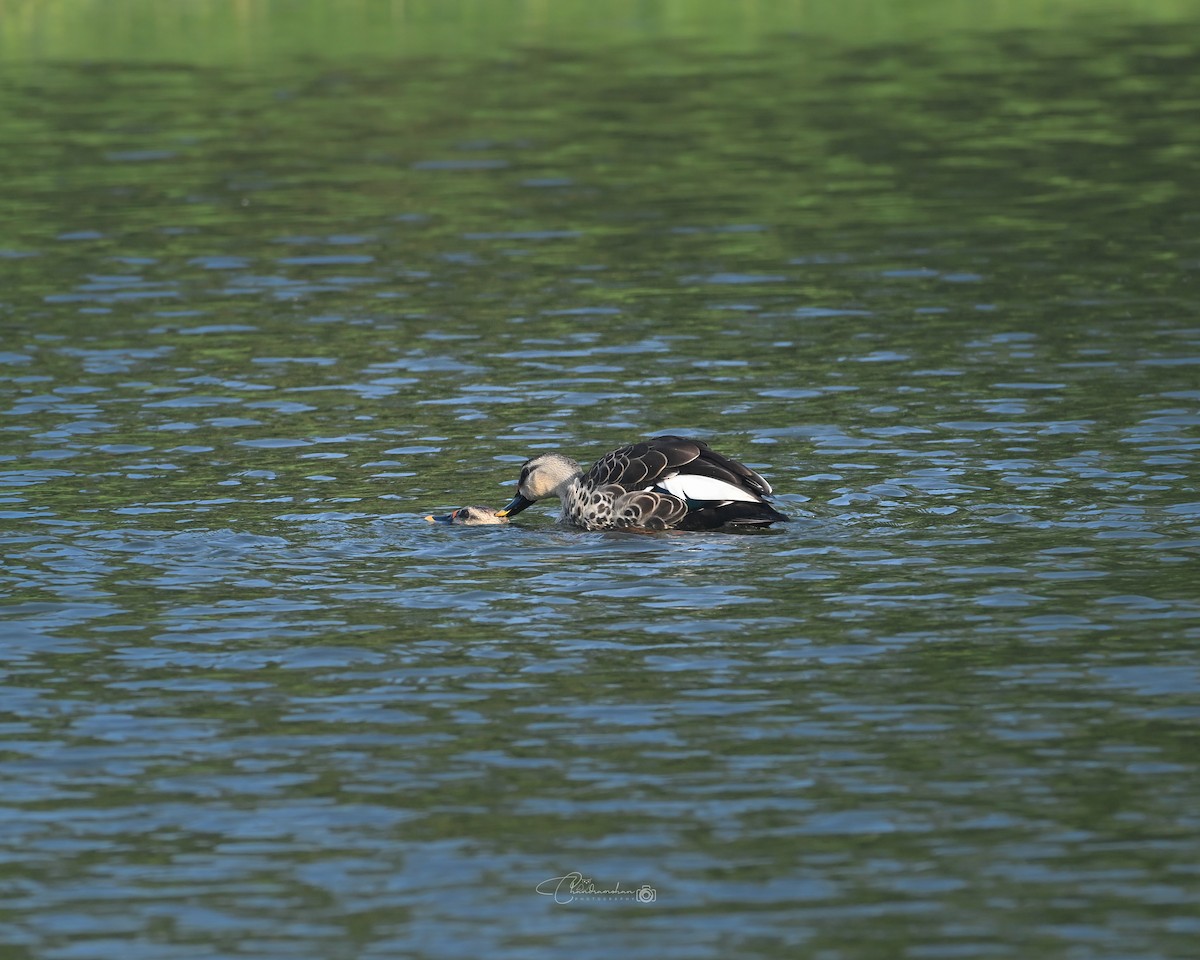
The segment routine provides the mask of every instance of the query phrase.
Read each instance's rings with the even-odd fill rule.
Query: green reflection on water
[[[909,40],[952,31],[1024,28],[1061,29],[1133,17],[1144,23],[1193,19],[1197,13],[1196,0],[1155,0],[1133,4],[1121,0],[993,2],[977,0],[927,0],[918,4],[859,0],[835,4],[788,0],[759,2],[610,0],[600,3],[570,0],[547,4],[533,0],[421,0],[398,3],[393,0],[253,0],[247,3],[212,2],[162,3],[149,0],[18,0],[6,4],[0,30],[0,51],[7,60],[97,60],[214,63],[257,62],[300,56],[327,58],[441,56],[493,58],[511,46],[596,47],[647,39],[659,43],[682,40],[722,50],[754,50],[764,37],[784,33],[832,37],[840,46]]]
[[[437,436],[411,492],[450,489],[470,457],[444,453],[512,424],[571,419],[604,402],[587,439],[600,445],[668,425],[703,426],[753,412],[758,427],[935,418],[943,424],[976,420],[982,398],[1004,408],[1005,382],[1063,380],[1062,365],[1123,356],[1164,363],[1173,352],[1170,309],[1195,262],[1197,127],[1177,122],[1198,98],[1196,56],[1166,31],[1144,28],[1069,36],[1021,33],[853,52],[801,40],[764,42],[754,59],[680,48],[520,54],[517,70],[486,65],[353,63],[338,70],[279,62],[262,73],[189,68],[37,67],[35,85],[10,75],[0,137],[17,146],[0,157],[12,198],[3,246],[26,257],[6,260],[9,319],[17,333],[68,337],[73,350],[38,349],[38,372],[100,391],[131,390],[141,415],[107,428],[105,442],[162,447],[163,431],[202,451],[155,487],[166,498],[221,480],[225,461],[303,479],[294,448],[229,449],[225,421],[238,420],[237,442],[372,436],[311,449],[378,461],[408,437]],[[1189,367],[1108,365],[1008,405],[1026,419],[1096,423],[1079,444],[1130,425],[1129,397],[1191,384]],[[1036,354],[976,341],[981,328],[991,337],[1036,332]],[[150,344],[158,353],[106,365],[87,351],[126,351]],[[895,409],[897,373],[919,375],[920,388]],[[578,367],[575,398],[556,384],[562,361]],[[362,496],[368,477],[340,474],[343,492]],[[749,409],[729,403],[734,384],[755,392]],[[483,490],[505,478],[489,460]],[[1064,433],[1053,440],[1062,457],[1074,442]],[[119,477],[111,496],[129,496]]]

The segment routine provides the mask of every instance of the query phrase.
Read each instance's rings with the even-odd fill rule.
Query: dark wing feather
[[[678,470],[704,456],[709,449],[703,441],[675,436],[661,436],[647,440],[647,445],[652,449],[661,453],[667,460],[667,472]]]
[[[646,442],[656,450],[670,451],[672,463],[680,473],[703,476],[724,481],[758,496],[769,496],[772,492],[770,485],[764,478],[743,464],[714,451],[704,441],[664,435]]]
[[[773,490],[765,479],[745,465],[712,450],[702,443],[701,448],[699,457],[687,465],[687,469],[681,472],[709,477],[730,483],[758,496],[770,496]]]
[[[657,437],[620,448],[597,460],[585,478],[589,485],[599,486],[616,483],[627,491],[642,489],[675,472],[694,474],[725,481],[759,496],[769,496],[772,491],[767,481],[754,471],[742,464],[712,450],[703,441],[670,435]]]
[[[584,482],[588,487],[597,488],[616,483],[628,472],[629,465],[628,456],[634,450],[636,445],[632,445],[617,449],[597,460],[584,477]]]
[[[585,477],[585,483],[594,489],[610,486],[625,492],[612,503],[616,526],[650,529],[710,529],[728,524],[758,526],[789,519],[764,502],[738,501],[689,506],[681,499],[666,493],[647,489],[667,477],[680,473],[707,477],[729,483],[759,498],[771,496],[772,491],[768,482],[753,470],[712,450],[702,440],[667,435],[653,438],[620,448],[597,460]]]
[[[689,511],[676,528],[683,530],[704,530],[725,527],[765,527],[777,522],[787,522],[790,518],[774,509],[771,505],[764,502],[731,502],[725,504],[707,506]]]
[[[701,449],[707,449],[701,442],[677,437],[660,437],[619,448],[596,461],[584,479],[587,484],[597,487],[614,483],[628,491],[642,489],[652,485],[665,475],[672,473],[701,456]]]

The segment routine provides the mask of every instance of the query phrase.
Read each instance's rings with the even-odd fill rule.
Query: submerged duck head
[[[485,525],[506,523],[506,519],[493,509],[480,506],[467,506],[453,511],[447,515],[439,516],[430,515],[425,517],[426,521],[466,525]]]
[[[546,453],[530,459],[523,464],[518,482],[516,495],[508,505],[497,513],[498,517],[505,518],[516,515],[539,500],[553,496],[561,498],[571,482],[581,474],[580,465],[575,461],[558,453]]]

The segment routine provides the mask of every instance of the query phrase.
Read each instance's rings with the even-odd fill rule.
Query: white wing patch
[[[679,473],[660,480],[655,484],[656,488],[687,501],[698,502],[723,502],[734,501],[761,502],[758,496],[724,481],[708,477]]]

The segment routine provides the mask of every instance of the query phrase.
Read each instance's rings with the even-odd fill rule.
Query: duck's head
[[[518,480],[516,497],[496,515],[502,518],[514,516],[541,499],[552,496],[561,497],[572,480],[581,473],[578,463],[558,453],[548,453],[530,459],[524,463]]]
[[[500,516],[497,511],[487,507],[477,506],[467,506],[453,511],[447,515],[437,516],[430,515],[425,517],[426,521],[466,525],[478,525],[501,524],[505,523],[506,519]]]

